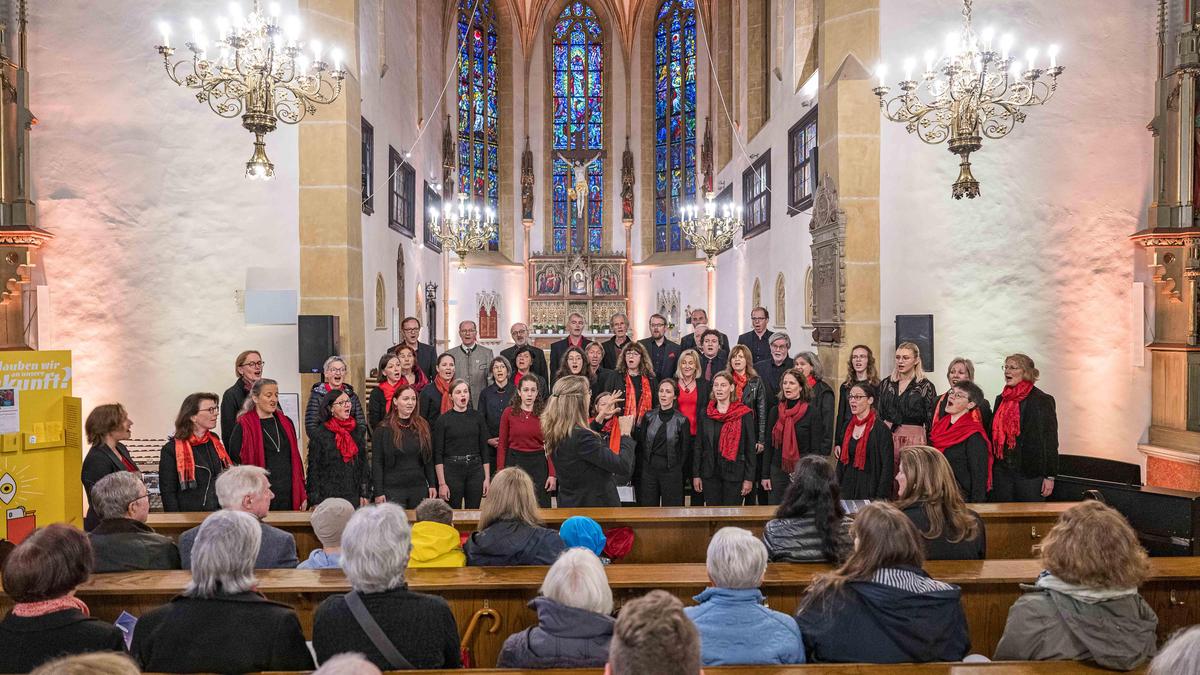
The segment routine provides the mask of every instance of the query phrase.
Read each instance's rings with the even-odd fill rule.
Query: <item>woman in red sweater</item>
[[[556,491],[556,481],[553,463],[545,453],[540,417],[545,402],[539,397],[540,387],[539,378],[533,374],[526,374],[520,382],[516,396],[502,414],[496,456],[496,471],[512,466],[523,468],[532,478],[539,507],[550,508],[551,504],[550,493]]]

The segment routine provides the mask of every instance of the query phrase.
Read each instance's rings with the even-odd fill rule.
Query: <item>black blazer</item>
[[[828,449],[821,447],[824,424],[819,408],[810,402],[806,412],[793,426],[790,432],[795,434],[798,444],[800,457],[810,454],[828,455]],[[764,452],[760,457],[764,469],[761,477],[765,479],[770,478],[766,468],[775,467],[782,471],[782,460],[783,446],[775,444],[773,430],[779,419],[778,403],[769,409],[766,436],[764,440]]]
[[[710,374],[714,376],[718,373],[726,369],[728,364],[727,359],[727,354],[723,352],[718,352],[717,356],[710,360],[704,355],[700,353],[699,362],[699,367],[697,375],[698,379],[711,383],[711,378],[704,378],[706,370],[710,370]],[[708,366],[711,360],[711,370]]]
[[[660,415],[661,409],[657,405],[647,414],[637,430],[640,452],[645,455],[640,461],[645,465],[649,460],[654,440],[661,434],[665,434],[665,448],[668,468],[672,469],[685,463],[691,452],[692,438],[690,431],[690,423],[685,416],[676,409],[672,417],[664,423]],[[689,465],[683,467],[684,474],[690,476],[693,467]]]
[[[615,341],[615,336],[601,343],[604,350],[604,356],[601,365],[605,368],[612,370],[617,369],[617,360],[621,349],[634,341],[627,334],[625,344],[618,347]],[[661,377],[656,371],[656,376]]]
[[[777,404],[782,376],[785,371],[794,367],[794,360],[787,356],[781,365],[776,366],[772,358],[758,361],[754,365],[755,370],[766,386],[768,395],[768,406]]]
[[[697,438],[693,458],[693,476],[705,479],[717,479],[729,482],[753,480],[754,474],[754,463],[756,455],[754,445],[754,418],[752,414],[744,415],[740,420],[742,428],[737,458],[731,462],[722,457],[719,448],[719,437],[722,424],[714,420],[705,413],[698,412]]]
[[[551,344],[549,366],[549,382],[552,387],[563,357],[570,347],[569,338],[563,338]],[[592,341],[582,336],[579,348],[586,351],[586,347]]]
[[[619,455],[612,452],[608,445],[608,437],[596,423],[591,427],[595,433],[579,427],[554,449],[551,457],[558,481],[558,508],[587,507],[619,507],[620,503],[614,476],[625,482],[632,473],[634,463],[635,443],[631,437],[622,435]]]
[[[547,382],[549,378],[548,368],[545,350],[530,344],[532,355],[532,360],[530,368],[530,372],[539,375],[543,382]],[[512,370],[515,371],[516,367],[515,360],[515,354],[518,346],[514,344],[506,349],[501,351],[500,355],[504,357],[508,360]]]
[[[83,461],[81,471],[81,480],[89,502],[89,506],[84,522],[84,530],[91,531],[100,522],[100,518],[92,506],[91,490],[95,483],[107,475],[128,470],[107,445],[102,442],[89,449]],[[126,447],[118,441],[117,452],[132,464],[132,459]]]
[[[160,451],[159,470],[159,482],[164,512],[190,512],[215,511],[220,508],[215,490],[216,479],[224,469],[211,441],[192,449],[196,467],[196,485],[186,490],[182,489],[177,464],[174,438],[169,438]]]
[[[676,377],[677,361],[679,356],[682,352],[680,345],[664,338],[662,346],[655,345],[653,338],[648,337],[639,341],[647,350],[656,377],[660,379],[667,377]]]
[[[18,617],[9,612],[0,623],[0,672],[11,673],[26,673],[46,662],[64,656],[93,652],[124,652],[124,639],[121,630],[111,623],[86,616],[78,609],[68,609],[36,617]]]
[[[1058,474],[1059,446],[1055,399],[1035,386],[1025,400],[1019,403],[1021,431],[1013,448],[1005,449],[1003,462],[1016,469],[1025,477],[1054,477]],[[996,396],[994,410],[998,410],[1002,400],[1002,396]]]
[[[441,407],[442,395],[436,385],[435,381],[431,380],[421,391],[418,395],[418,411],[432,427],[441,413]]]
[[[435,374],[436,368],[436,363],[438,354],[436,349],[432,346],[422,342],[418,342],[416,353],[416,366],[425,372],[428,377],[432,380]]]
[[[130,653],[145,672],[209,672],[232,673],[295,670],[307,671],[315,668],[296,612],[289,606],[271,601],[254,591],[235,594],[219,594],[210,600],[177,596],[166,604],[142,614],[135,628]]]

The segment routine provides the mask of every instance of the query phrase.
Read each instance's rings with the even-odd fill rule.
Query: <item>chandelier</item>
[[[432,234],[443,247],[454,251],[459,259],[458,272],[466,272],[466,257],[470,252],[482,250],[487,246],[488,242],[496,236],[497,232],[495,213],[490,206],[481,207],[468,201],[468,194],[459,192],[457,206],[452,203],[446,204],[441,212],[431,207],[429,212],[432,220]]]
[[[714,257],[731,246],[737,232],[742,226],[742,207],[731,202],[719,205],[714,202],[714,192],[706,192],[703,206],[685,206],[681,208],[680,232],[693,247],[702,251],[706,256],[706,270],[715,270]]]
[[[331,49],[332,71],[325,60],[320,41],[312,40],[308,44],[311,55],[303,52],[299,18],[291,16],[281,26],[279,3],[270,3],[269,13],[264,13],[259,0],[254,0],[251,12],[244,16],[238,2],[230,3],[231,17],[216,18],[216,39],[210,44],[201,21],[190,19],[192,40],[184,44],[192,56],[172,63],[171,58],[175,50],[170,44],[171,27],[166,22],[159,24],[163,42],[157,48],[169,78],[178,85],[196,90],[196,98],[221,117],[230,118],[241,116],[242,126],[255,136],[253,155],[246,165],[245,175],[252,179],[272,179],[275,169],[266,154],[264,136],[275,129],[278,121],[294,125],[310,114],[316,114],[316,104],[330,104],[339,97],[345,75],[340,49]]]
[[[1057,78],[1065,69],[1057,63],[1058,47],[1052,45],[1047,51],[1047,61],[1038,62],[1038,49],[1027,49],[1024,63],[1010,56],[1014,39],[1008,34],[999,39],[998,52],[993,46],[995,32],[988,27],[977,37],[971,26],[972,0],[964,0],[962,30],[947,36],[943,56],[932,48],[925,53],[925,70],[919,81],[913,78],[914,58],[906,59],[904,78],[899,84],[900,93],[887,100],[890,88],[885,85],[886,65],[878,66],[879,86],[874,89],[886,119],[905,124],[908,133],[915,133],[924,143],[937,144],[948,141],[948,151],[960,157],[960,173],[952,188],[954,199],[978,197],[980,193],[978,182],[971,173],[970,154],[981,149],[983,137],[998,139],[1008,134],[1016,124],[1024,121],[1026,116],[1022,108],[1047,103],[1056,91]]]

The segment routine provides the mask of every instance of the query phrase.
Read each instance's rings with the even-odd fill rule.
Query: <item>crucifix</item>
[[[556,153],[556,157],[565,164],[571,173],[567,199],[575,201],[575,215],[573,224],[569,207],[567,212],[568,228],[568,250],[573,250],[577,244],[581,250],[587,248],[588,226],[587,222],[589,198],[591,190],[588,181],[588,169],[603,158],[603,151],[565,150]],[[583,145],[582,138],[578,138],[579,144]]]

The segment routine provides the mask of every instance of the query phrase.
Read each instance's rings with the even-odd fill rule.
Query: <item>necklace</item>
[[[275,432],[273,437],[264,427],[264,438],[270,441],[274,447],[274,451],[277,453],[281,451],[281,435],[276,418],[272,417],[271,419]]]

